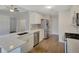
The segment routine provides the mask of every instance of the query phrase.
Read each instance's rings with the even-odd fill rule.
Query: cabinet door
[[[27,48],[28,52],[33,48],[34,42],[34,37],[32,33],[31,36],[30,34],[27,42],[27,47],[28,49]]]
[[[27,41],[28,35],[26,34],[22,35],[21,35],[17,38],[24,41]]]
[[[33,34],[29,34],[28,36],[27,34],[22,36],[18,39],[24,40],[26,43],[22,45],[21,50],[22,54],[23,53],[29,52],[33,47],[34,43],[33,40],[34,42],[33,38]]]
[[[40,40],[41,42],[44,38],[44,30],[41,30],[40,33]]]
[[[15,49],[8,53],[21,53],[21,47]]]
[[[28,15],[30,15],[30,24],[32,24],[36,23],[35,18],[36,16],[34,12],[32,12]]]
[[[41,15],[40,14],[36,14],[36,20],[35,18],[36,24],[41,24]]]
[[[34,13],[30,13],[30,24],[41,24],[41,19],[39,18],[41,18],[40,14],[33,12]]]
[[[28,47],[27,49],[28,45],[27,47],[28,35],[26,33],[25,35],[21,35],[21,36],[17,38],[26,42],[26,43],[22,45],[21,50],[22,53],[26,53],[28,50],[27,51]]]

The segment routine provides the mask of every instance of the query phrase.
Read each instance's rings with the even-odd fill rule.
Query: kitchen
[[[49,15],[47,18],[43,15],[40,13],[33,11],[26,11],[25,9],[25,12],[22,8],[22,11],[20,7],[11,5],[12,6],[1,6],[3,7],[1,11],[0,9],[0,20],[1,18],[0,23],[0,28],[1,26],[0,31],[0,39],[2,43],[0,43],[0,48],[1,52],[0,50],[1,53],[7,53],[5,52],[12,53],[24,53],[28,52],[35,46],[45,38],[44,35],[44,29],[41,24],[41,20],[43,19],[47,19],[47,21],[50,17]],[[16,9],[18,8],[21,10]],[[6,7],[6,11],[5,9]],[[10,12],[9,10],[10,8]]]
[[[5,6],[1,6],[0,13],[0,52],[3,53],[29,53],[34,51],[31,50],[39,50],[38,52],[42,51],[42,52],[46,53],[44,52],[50,53],[48,52],[55,53],[68,53],[79,52],[78,47],[78,42],[79,36],[78,38],[79,34],[78,36],[79,31],[78,22],[79,17],[78,16],[79,10],[78,6],[65,5],[61,6],[60,5],[58,6],[54,6],[54,4],[51,8],[51,6],[38,6],[40,7],[33,5],[35,6],[29,5],[30,6],[25,5],[27,6],[19,5],[21,6],[17,5],[8,5],[10,6],[6,5],[7,6],[3,5]],[[78,39],[76,40],[70,40],[72,39]],[[33,52],[35,53],[35,51]]]
[[[62,0],[56,1],[57,0],[52,1],[54,0],[49,1],[51,0],[46,1],[48,0],[43,1],[45,0],[21,0],[23,1],[18,0],[14,1],[16,0],[11,1],[7,0],[7,1],[2,0],[1,2],[0,9],[0,54],[1,54],[0,58],[10,59],[14,58],[13,59],[31,59],[35,58],[34,59],[40,58],[38,59],[42,58],[40,57],[47,59],[52,58],[59,59],[61,57],[62,59],[66,58],[78,58],[79,48],[79,22],[78,18],[79,20],[78,14],[79,16],[79,5],[78,1]],[[75,54],[76,53],[78,54]]]

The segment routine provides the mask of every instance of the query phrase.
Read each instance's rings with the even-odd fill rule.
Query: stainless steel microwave
[[[76,25],[79,26],[79,13],[76,13]]]

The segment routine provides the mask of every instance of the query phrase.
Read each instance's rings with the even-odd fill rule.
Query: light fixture
[[[14,9],[10,9],[10,12],[14,12]]]
[[[14,6],[12,4],[10,7],[10,12],[14,12]]]
[[[50,9],[53,7],[51,6],[47,6],[44,8]]]

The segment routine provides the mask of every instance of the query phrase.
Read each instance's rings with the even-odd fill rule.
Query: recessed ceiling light
[[[53,7],[51,6],[47,6],[44,8],[50,9]]]

